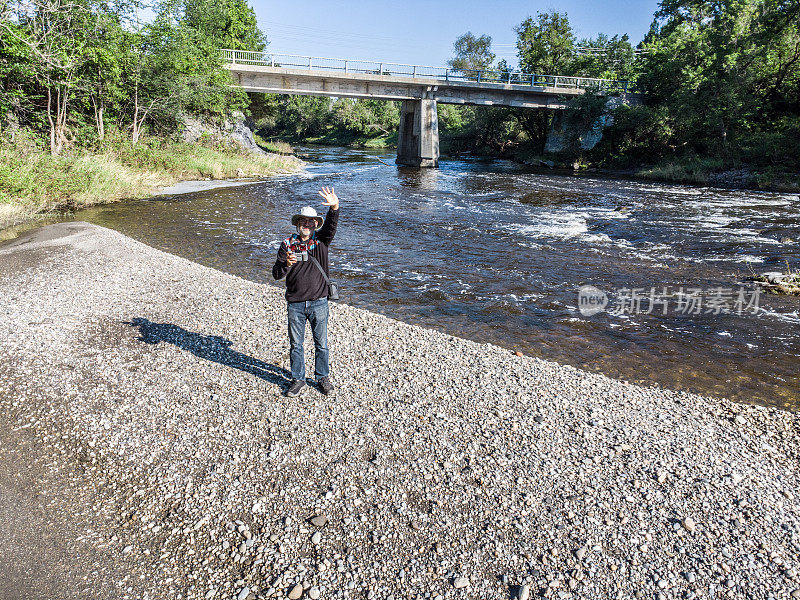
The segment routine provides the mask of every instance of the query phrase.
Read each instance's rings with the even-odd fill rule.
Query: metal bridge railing
[[[567,76],[530,74],[514,71],[484,70],[461,70],[448,68],[391,63],[304,56],[224,49],[220,51],[224,60],[231,64],[337,71],[341,72],[440,79],[446,81],[525,85],[535,87],[569,88],[613,92],[636,92],[636,86],[630,81]]]

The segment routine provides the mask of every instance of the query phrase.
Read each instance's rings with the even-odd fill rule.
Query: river
[[[376,157],[393,164],[393,153],[339,148],[300,148],[309,158],[308,172],[255,184],[92,208],[70,216],[121,231],[149,245],[255,281],[268,282],[279,242],[292,231],[288,218],[298,207],[311,204],[322,211],[316,189],[332,184],[343,201],[339,229],[332,251],[332,274],[340,284],[342,301],[410,322],[628,380],[793,409],[800,409],[800,315],[800,299],[756,293],[744,280],[749,274],[800,268],[800,199],[797,194],[734,191],[534,171],[506,161],[442,160],[439,169],[417,170],[384,165]],[[579,288],[592,285],[608,297],[604,311],[580,310]]]

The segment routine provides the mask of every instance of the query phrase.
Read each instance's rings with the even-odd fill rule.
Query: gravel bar
[[[341,303],[332,305],[329,330],[335,396],[326,397],[310,386],[299,398],[284,398],[289,363],[285,303],[281,287],[244,280],[151,248],[110,229],[77,222],[47,225],[0,247],[0,508],[0,598],[256,599],[261,598],[474,599],[581,598],[800,598],[799,414],[633,384],[414,326]]]

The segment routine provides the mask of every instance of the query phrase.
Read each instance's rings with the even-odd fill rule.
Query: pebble
[[[517,595],[517,600],[529,600],[530,596],[530,587],[526,584],[524,584],[519,587]]]
[[[245,585],[239,592],[237,596],[237,600],[246,600],[248,596],[249,596],[251,591],[249,587]]]
[[[315,527],[320,528],[324,526],[328,523],[328,518],[323,515],[316,515],[310,519],[311,524]]]
[[[320,598],[321,594],[320,590],[318,587],[314,586],[308,590],[308,597],[312,600],[317,600]]]
[[[800,416],[775,409],[744,406],[683,392],[641,387],[542,360],[510,356],[510,351],[414,327],[344,304],[333,306],[329,333],[336,346],[337,397],[334,403],[310,386],[298,400],[283,397],[279,371],[288,365],[284,299],[280,289],[229,276],[149,248],[110,230],[93,228],[77,248],[49,245],[46,267],[17,269],[1,247],[0,304],[0,408],[10,427],[30,427],[56,469],[78,466],[93,483],[90,502],[66,508],[89,543],[108,549],[107,559],[127,562],[118,549],[153,550],[151,558],[128,565],[130,580],[120,594],[139,599],[149,586],[165,585],[149,597],[176,596],[236,600],[245,586],[252,588],[243,600],[296,597],[455,599],[464,585],[476,599],[500,600],[516,595],[575,598],[684,598],[696,588],[703,598],[744,595],[746,584],[761,600],[800,599],[797,580],[799,519],[792,500],[800,471],[794,459]],[[741,428],[731,423],[739,413],[748,420]],[[129,325],[139,317],[150,325]]]
[[[311,537],[311,543],[315,545],[319,545],[321,541],[321,533],[319,532],[315,532]]]
[[[289,600],[297,600],[302,597],[303,592],[303,588],[302,584],[297,584],[289,591],[288,596]]]

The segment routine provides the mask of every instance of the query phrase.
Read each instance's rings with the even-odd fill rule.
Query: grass
[[[91,149],[74,149],[67,155],[53,157],[24,132],[18,132],[14,140],[0,139],[0,230],[53,212],[70,210],[127,199],[139,199],[153,195],[162,187],[184,180],[248,177],[258,178],[298,170],[302,164],[297,158],[277,155],[261,156],[209,140],[199,144],[176,143],[156,138],[147,138],[134,145],[122,138],[111,138]]]
[[[757,275],[754,273],[748,279],[758,283],[762,288],[771,293],[781,295],[785,295],[800,296],[800,271],[796,269],[792,269],[787,260],[786,265],[786,271],[779,279],[772,282],[764,275]]]
[[[721,159],[711,158],[692,157],[684,160],[669,161],[635,171],[637,177],[661,181],[703,185],[708,184],[711,173],[722,168],[723,164]]]
[[[283,141],[270,139],[265,139],[256,133],[254,134],[254,138],[258,146],[269,152],[281,155],[293,155],[295,151],[293,147],[290,144]]]
[[[398,131],[368,136],[355,134],[331,128],[323,134],[314,136],[281,136],[293,143],[351,147],[383,149],[396,147],[398,136]],[[277,144],[291,148],[287,142],[275,141],[272,137],[268,140],[257,136],[257,141],[263,148],[268,149],[270,144]]]

